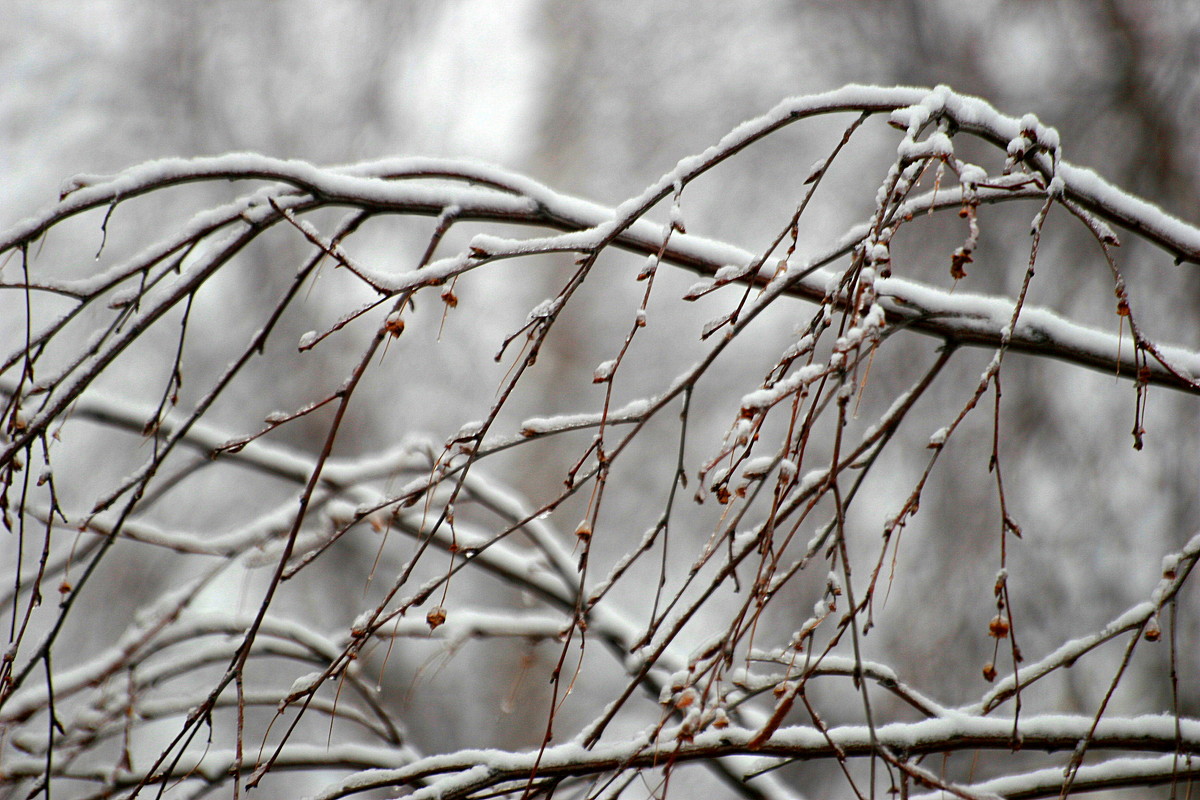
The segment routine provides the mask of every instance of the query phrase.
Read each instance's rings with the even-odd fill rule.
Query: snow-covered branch
[[[1085,421],[1101,402],[1131,407],[1134,446],[1178,466],[1169,431],[1187,429],[1200,388],[1200,352],[1155,339],[1166,304],[1140,290],[1149,251],[1200,264],[1200,230],[1063,159],[1058,132],[1030,115],[1016,119],[951,90],[854,86],[779,103],[610,208],[568,195],[515,172],[469,161],[401,157],[333,168],[251,154],[165,160],[67,182],[58,201],[0,236],[0,318],[11,321],[0,357],[0,511],[6,529],[8,643],[0,665],[0,780],[28,794],[81,786],[90,797],[132,797],[171,783],[239,794],[295,769],[323,799],[398,788],[416,797],[527,797],[567,787],[584,797],[615,797],[644,780],[659,797],[677,769],[696,762],[739,797],[802,797],[802,762],[825,761],[857,798],[930,789],[963,797],[1027,797],[1193,778],[1200,726],[1185,699],[1191,649],[1189,588],[1200,540],[1139,543],[1127,552],[1072,554],[1096,582],[1117,561],[1130,588],[1111,609],[1064,609],[1040,598],[1073,579],[1044,555],[1071,525],[1039,526],[1038,505],[1120,507],[1114,488],[1092,479],[1094,431],[1055,430],[1084,473],[1077,485],[1037,461],[1009,470],[1041,419],[1010,416],[1000,388],[1049,398]],[[689,232],[713,226],[711,183],[782,130],[834,115],[846,124],[798,185],[757,250]],[[1104,302],[1043,290],[1067,235],[1087,240]],[[1117,375],[1113,394],[1041,385],[1012,366],[1012,352]],[[1004,296],[980,292],[974,271],[994,230],[1021,268]],[[927,530],[921,506],[947,508],[954,530]],[[195,192],[229,183],[244,194],[211,204]],[[1162,679],[1162,690],[1125,698],[1118,688]],[[1118,251],[1114,225],[1151,246]],[[861,198],[844,174],[870,175],[875,186]],[[1059,754],[1051,771],[1016,751]],[[96,217],[101,248],[76,237]],[[936,653],[909,642],[936,627]],[[1167,480],[1126,467],[1121,482]],[[871,125],[888,149],[860,142]],[[1087,671],[1087,686],[1055,687]],[[951,581],[971,587],[947,600]]]

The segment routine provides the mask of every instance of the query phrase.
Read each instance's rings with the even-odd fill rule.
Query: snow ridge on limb
[[[676,741],[676,730],[666,729],[659,741],[647,741],[641,736],[630,737],[630,741],[585,749],[575,744],[556,745],[539,752],[512,753],[494,750],[463,751],[420,759],[394,770],[372,770],[354,774],[313,796],[312,800],[333,800],[378,788],[411,786],[422,780],[430,782],[409,797],[451,799],[468,797],[490,787],[501,786],[528,775],[535,766],[541,778],[600,774],[621,768],[631,769],[652,767],[666,761],[685,762],[722,756],[776,756],[797,759],[869,757],[879,747],[904,757],[981,749],[1011,749],[1011,722],[1006,720],[962,717],[883,725],[872,733],[864,726],[836,727],[823,731],[807,726],[781,727],[766,745],[752,748],[753,730],[730,728],[699,733],[689,742]],[[1096,735],[1097,746],[1117,750],[1173,752],[1180,741],[1187,752],[1200,750],[1200,722],[1182,721],[1178,741],[1175,720],[1167,716],[1144,716],[1101,723]],[[1023,749],[1053,752],[1073,749],[1092,724],[1087,716],[1046,715],[1029,717],[1022,722]],[[1150,762],[1163,769],[1161,760]]]
[[[564,222],[582,211],[597,208],[592,204],[563,196],[524,176],[479,162],[422,158],[397,158],[324,169],[300,160],[283,160],[251,153],[237,153],[213,157],[160,159],[111,176],[80,175],[64,182],[59,203],[16,225],[0,238],[0,252],[37,238],[52,224],[82,211],[112,204],[164,187],[202,180],[261,180],[287,184],[300,191],[329,199],[381,204],[417,214],[422,206],[435,215],[446,206],[445,193],[397,184],[412,179],[441,179],[470,182],[497,190],[500,195],[522,195],[536,202],[556,200]],[[824,93],[788,98],[762,116],[742,123],[705,152],[686,158],[636,198],[629,199],[608,218],[635,217],[666,196],[675,184],[687,181],[781,127],[801,119],[838,112],[883,113],[909,111],[897,121],[920,124],[943,115],[960,128],[1004,146],[1030,132],[1034,143],[1053,150],[1058,146],[1057,132],[1027,117],[1020,119],[1004,115],[980,98],[955,93],[942,85],[934,89],[851,85]],[[1200,231],[1149,202],[1113,186],[1091,170],[1062,161],[1043,158],[1033,163],[1062,180],[1061,191],[1093,212],[1157,243],[1179,260],[1200,263]],[[507,204],[493,191],[456,187],[453,191],[468,211],[517,217],[530,213],[529,206]]]
[[[728,244],[678,232],[663,247],[661,227],[638,216],[664,196],[677,181],[689,179],[786,122],[816,113],[904,108],[900,100],[913,100],[915,89],[846,90],[786,101],[765,116],[744,124],[703,155],[686,159],[635,200],[614,210],[555,192],[534,181],[485,164],[431,159],[394,159],[348,168],[319,169],[303,163],[242,154],[199,159],[170,159],[133,168],[113,178],[82,177],[70,185],[78,189],[39,216],[20,223],[0,238],[0,253],[34,239],[52,225],[76,213],[170,185],[204,179],[275,179],[313,196],[292,201],[301,208],[322,202],[345,202],[382,212],[436,215],[453,205],[460,220],[494,220],[558,228],[567,233],[528,241],[482,235],[475,238],[470,251],[437,261],[420,270],[396,274],[368,271],[373,286],[395,293],[445,282],[494,260],[547,252],[588,252],[610,238],[613,245],[713,276],[733,265],[742,269],[756,261],[754,254]],[[1158,348],[1160,357],[1143,361],[1118,335],[1070,322],[1048,309],[1025,307],[1016,330],[1005,331],[1012,309],[1011,300],[942,290],[900,278],[883,278],[878,285],[891,321],[962,344],[1010,349],[1049,356],[1080,365],[1199,394],[1200,353],[1167,345]],[[1090,172],[1060,161],[1055,167],[1067,193],[1094,212],[1141,233],[1184,261],[1200,261],[1200,230],[1112,186]],[[868,234],[856,226],[824,254],[781,275],[768,275],[768,268],[740,279],[760,283],[774,279],[788,281],[787,293],[817,301],[824,296],[830,275],[820,268],[851,252]],[[981,100],[944,93],[941,109],[963,127],[995,134],[1020,133],[1020,122],[997,113]],[[183,246],[177,236],[172,246],[154,249],[99,276],[72,282],[44,281],[34,287],[79,297],[99,292],[136,273],[141,266]],[[189,238],[237,222],[270,214],[261,192],[248,201],[232,204],[220,220],[208,212],[198,217]],[[951,186],[923,204],[919,199],[906,205],[910,214],[926,207],[948,207],[961,201],[961,191]],[[420,185],[421,179],[452,180],[490,188]],[[983,202],[1031,196],[990,189]]]

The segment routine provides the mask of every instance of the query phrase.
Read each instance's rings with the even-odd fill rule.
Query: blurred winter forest
[[[0,797],[772,797],[1188,797],[1200,767],[1200,596],[1188,578],[1200,547],[1200,4],[1180,0],[675,2],[79,2],[0,2],[0,407],[3,411],[0,594],[7,643],[0,669]]]

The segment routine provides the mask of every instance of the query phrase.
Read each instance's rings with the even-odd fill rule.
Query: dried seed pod
[[[426,620],[431,632],[446,622],[446,612],[442,606],[435,606],[426,614]]]

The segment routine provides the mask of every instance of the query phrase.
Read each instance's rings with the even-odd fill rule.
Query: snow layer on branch
[[[1155,777],[1165,784],[1174,775],[1179,775],[1181,780],[1189,780],[1182,774],[1186,767],[1185,762],[1175,754],[1148,758],[1113,758],[1098,764],[1087,764],[1080,767],[1074,775],[1075,792],[1082,794],[1088,784],[1131,785],[1153,785]],[[1063,767],[1053,767],[969,784],[957,784],[972,797],[988,798],[995,797],[1031,796],[1052,797],[1058,795],[1064,782]],[[940,790],[925,794],[909,796],[916,800],[944,800],[950,793]]]
[[[409,637],[444,640],[457,644],[472,638],[497,637],[539,639],[556,639],[571,625],[568,618],[549,614],[515,612],[510,610],[490,611],[454,607],[449,610],[446,621],[432,631],[424,618],[403,618],[389,622],[379,633],[392,637]]]
[[[828,366],[820,364],[808,364],[791,373],[771,387],[757,390],[747,394],[741,398],[741,408],[746,409],[763,409],[772,406],[788,395],[817,379],[828,370]]]
[[[631,422],[641,419],[649,410],[652,404],[649,400],[640,398],[630,402],[621,408],[609,412],[606,416],[596,413],[569,414],[552,417],[532,417],[523,421],[520,428],[522,435],[528,437],[569,431],[599,425],[603,418],[609,423]],[[609,365],[609,361],[600,366]]]
[[[952,293],[901,278],[877,279],[875,286],[884,309],[905,318],[930,317],[968,335],[979,335],[998,340],[1011,319],[1013,308],[1012,299],[956,291]],[[1011,339],[1012,345],[1062,350],[1062,356],[1077,357],[1086,363],[1114,365],[1122,353],[1127,358],[1132,349],[1128,342],[1122,347],[1118,336],[1075,323],[1047,309],[1026,305]],[[677,234],[671,240],[670,257],[678,263],[705,265],[752,264],[754,255],[735,246],[693,235]],[[841,274],[831,270],[813,268],[812,263],[794,263],[783,274],[771,276],[761,271],[759,277],[769,279],[772,286],[800,285],[811,296],[824,296],[829,285],[836,285]],[[1167,345],[1159,348],[1173,367],[1186,375],[1200,376],[1200,353]],[[659,244],[646,227],[634,223],[625,234],[629,242],[653,251]],[[851,247],[865,236],[866,228],[856,227],[829,249],[829,255],[815,260],[820,263]]]
[[[1000,338],[1011,321],[1015,302],[1008,298],[960,292],[950,293],[901,278],[879,279],[876,285],[879,297],[888,310],[904,317],[915,317],[927,314],[953,321],[955,327],[966,333],[977,333]],[[1024,306],[1015,328],[1011,332],[1011,342],[1034,346],[1056,347],[1068,353],[1117,364],[1120,345],[1119,336],[1077,324],[1045,308]],[[1175,368],[1194,378],[1200,375],[1200,354],[1179,347],[1163,346],[1159,349]],[[1132,349],[1128,341],[1123,348],[1127,352]]]
[[[199,179],[264,180],[284,183],[336,199],[354,197],[370,203],[428,205],[432,214],[457,205],[466,216],[484,209],[530,214],[548,197],[567,220],[590,216],[596,205],[552,192],[535,181],[479,162],[420,158],[389,159],[345,167],[322,169],[302,161],[276,159],[245,153],[193,159],[163,159],[126,170],[116,176],[80,176],[66,183],[61,202],[11,228],[0,240],[0,251],[36,236],[57,217],[117,201],[160,187]],[[1001,114],[983,100],[954,93],[942,85],[934,89],[850,85],[829,92],[786,99],[764,115],[742,123],[705,152],[685,158],[642,193],[588,225],[604,237],[619,232],[651,206],[684,185],[712,163],[727,158],[773,130],[802,117],[833,112],[890,112],[895,123],[910,130],[935,114],[947,114],[963,129],[1007,141],[1031,132],[1040,145],[1052,151],[1058,147],[1057,131],[1034,120],[1020,120]],[[1194,259],[1200,261],[1200,231],[1143,200],[1116,189],[1088,170],[1061,163],[1054,166],[1070,192],[1095,210],[1108,209],[1121,224],[1162,235]],[[469,180],[480,185],[474,188],[450,185],[451,180]]]
[[[775,465],[777,458],[776,456],[760,456],[746,462],[743,467],[743,475],[747,478],[761,478],[766,476]]]
[[[1119,224],[1137,231],[1144,231],[1160,235],[1190,251],[1191,260],[1200,260],[1200,229],[1166,212],[1156,205],[1120,189],[1105,181],[1093,170],[1064,163],[1059,163],[1056,175],[1070,194],[1111,213]]]
[[[536,211],[536,205],[526,197],[493,189],[441,183],[389,180],[357,170],[318,167],[300,160],[285,160],[249,153],[235,153],[220,156],[192,158],[169,158],[146,162],[112,176],[79,175],[64,184],[59,202],[13,226],[0,239],[0,251],[38,235],[56,219],[114,203],[166,187],[203,179],[222,180],[264,180],[287,185],[298,191],[334,201],[343,200],[374,205],[428,209],[429,214],[440,214],[446,207],[459,206],[461,213],[487,212],[525,216]],[[444,169],[450,162],[441,162]]]
[[[138,650],[152,648],[160,652],[173,645],[192,642],[205,637],[217,636],[232,649],[238,646],[237,638],[253,623],[254,614],[220,613],[187,613],[147,641],[147,632],[153,632],[164,616],[175,614],[177,598],[192,589],[191,582],[166,595],[157,602],[154,608],[144,610],[142,622],[135,620],[111,648],[72,668],[54,674],[53,687],[56,701],[60,701],[79,691],[94,687],[113,674]],[[340,650],[332,641],[295,621],[269,616],[263,620],[260,634],[293,644],[301,653],[316,654],[332,660]],[[47,706],[49,693],[45,684],[32,683],[9,698],[0,712],[0,725],[19,720]],[[168,671],[175,668],[168,663],[162,667]]]
[[[759,732],[751,729],[731,728],[701,731],[690,741],[681,741],[679,726],[665,728],[656,741],[647,741],[644,734],[619,742],[599,744],[589,749],[572,742],[519,753],[494,750],[466,750],[423,758],[398,769],[372,770],[354,774],[325,789],[317,798],[334,798],[375,787],[409,785],[422,778],[431,781],[408,797],[435,798],[453,790],[480,789],[511,778],[518,779],[536,769],[548,773],[569,769],[575,774],[608,772],[616,763],[633,769],[655,765],[664,750],[680,763],[714,751],[753,753],[750,745]],[[808,726],[782,727],[769,739],[772,752],[799,755],[824,753],[833,745],[862,754],[880,746],[901,752],[950,747],[962,739],[1009,742],[1014,724],[1005,718],[955,716],[879,726],[872,732],[867,726],[845,726],[821,730]],[[1168,745],[1176,741],[1176,720],[1169,715],[1101,719],[1094,733],[1097,748],[1106,740],[1134,739]],[[1027,747],[1035,750],[1041,740],[1061,743],[1086,739],[1094,721],[1090,716],[1024,715],[1019,726]],[[1200,722],[1181,720],[1180,737],[1190,748],[1200,741]]]
[[[1019,677],[1026,684],[1049,672],[1073,661],[1093,648],[1115,636],[1139,626],[1157,612],[1169,593],[1177,589],[1180,584],[1180,576],[1173,571],[1168,572],[1165,567],[1169,558],[1176,567],[1182,561],[1200,559],[1200,533],[1196,533],[1178,553],[1171,554],[1164,558],[1164,576],[1152,592],[1152,600],[1136,604],[1112,620],[1100,631],[1065,642],[1045,657],[1020,669]],[[999,701],[1012,693],[1016,684],[1016,676],[1009,675],[998,683],[982,700],[966,709],[972,713],[991,708]]]

